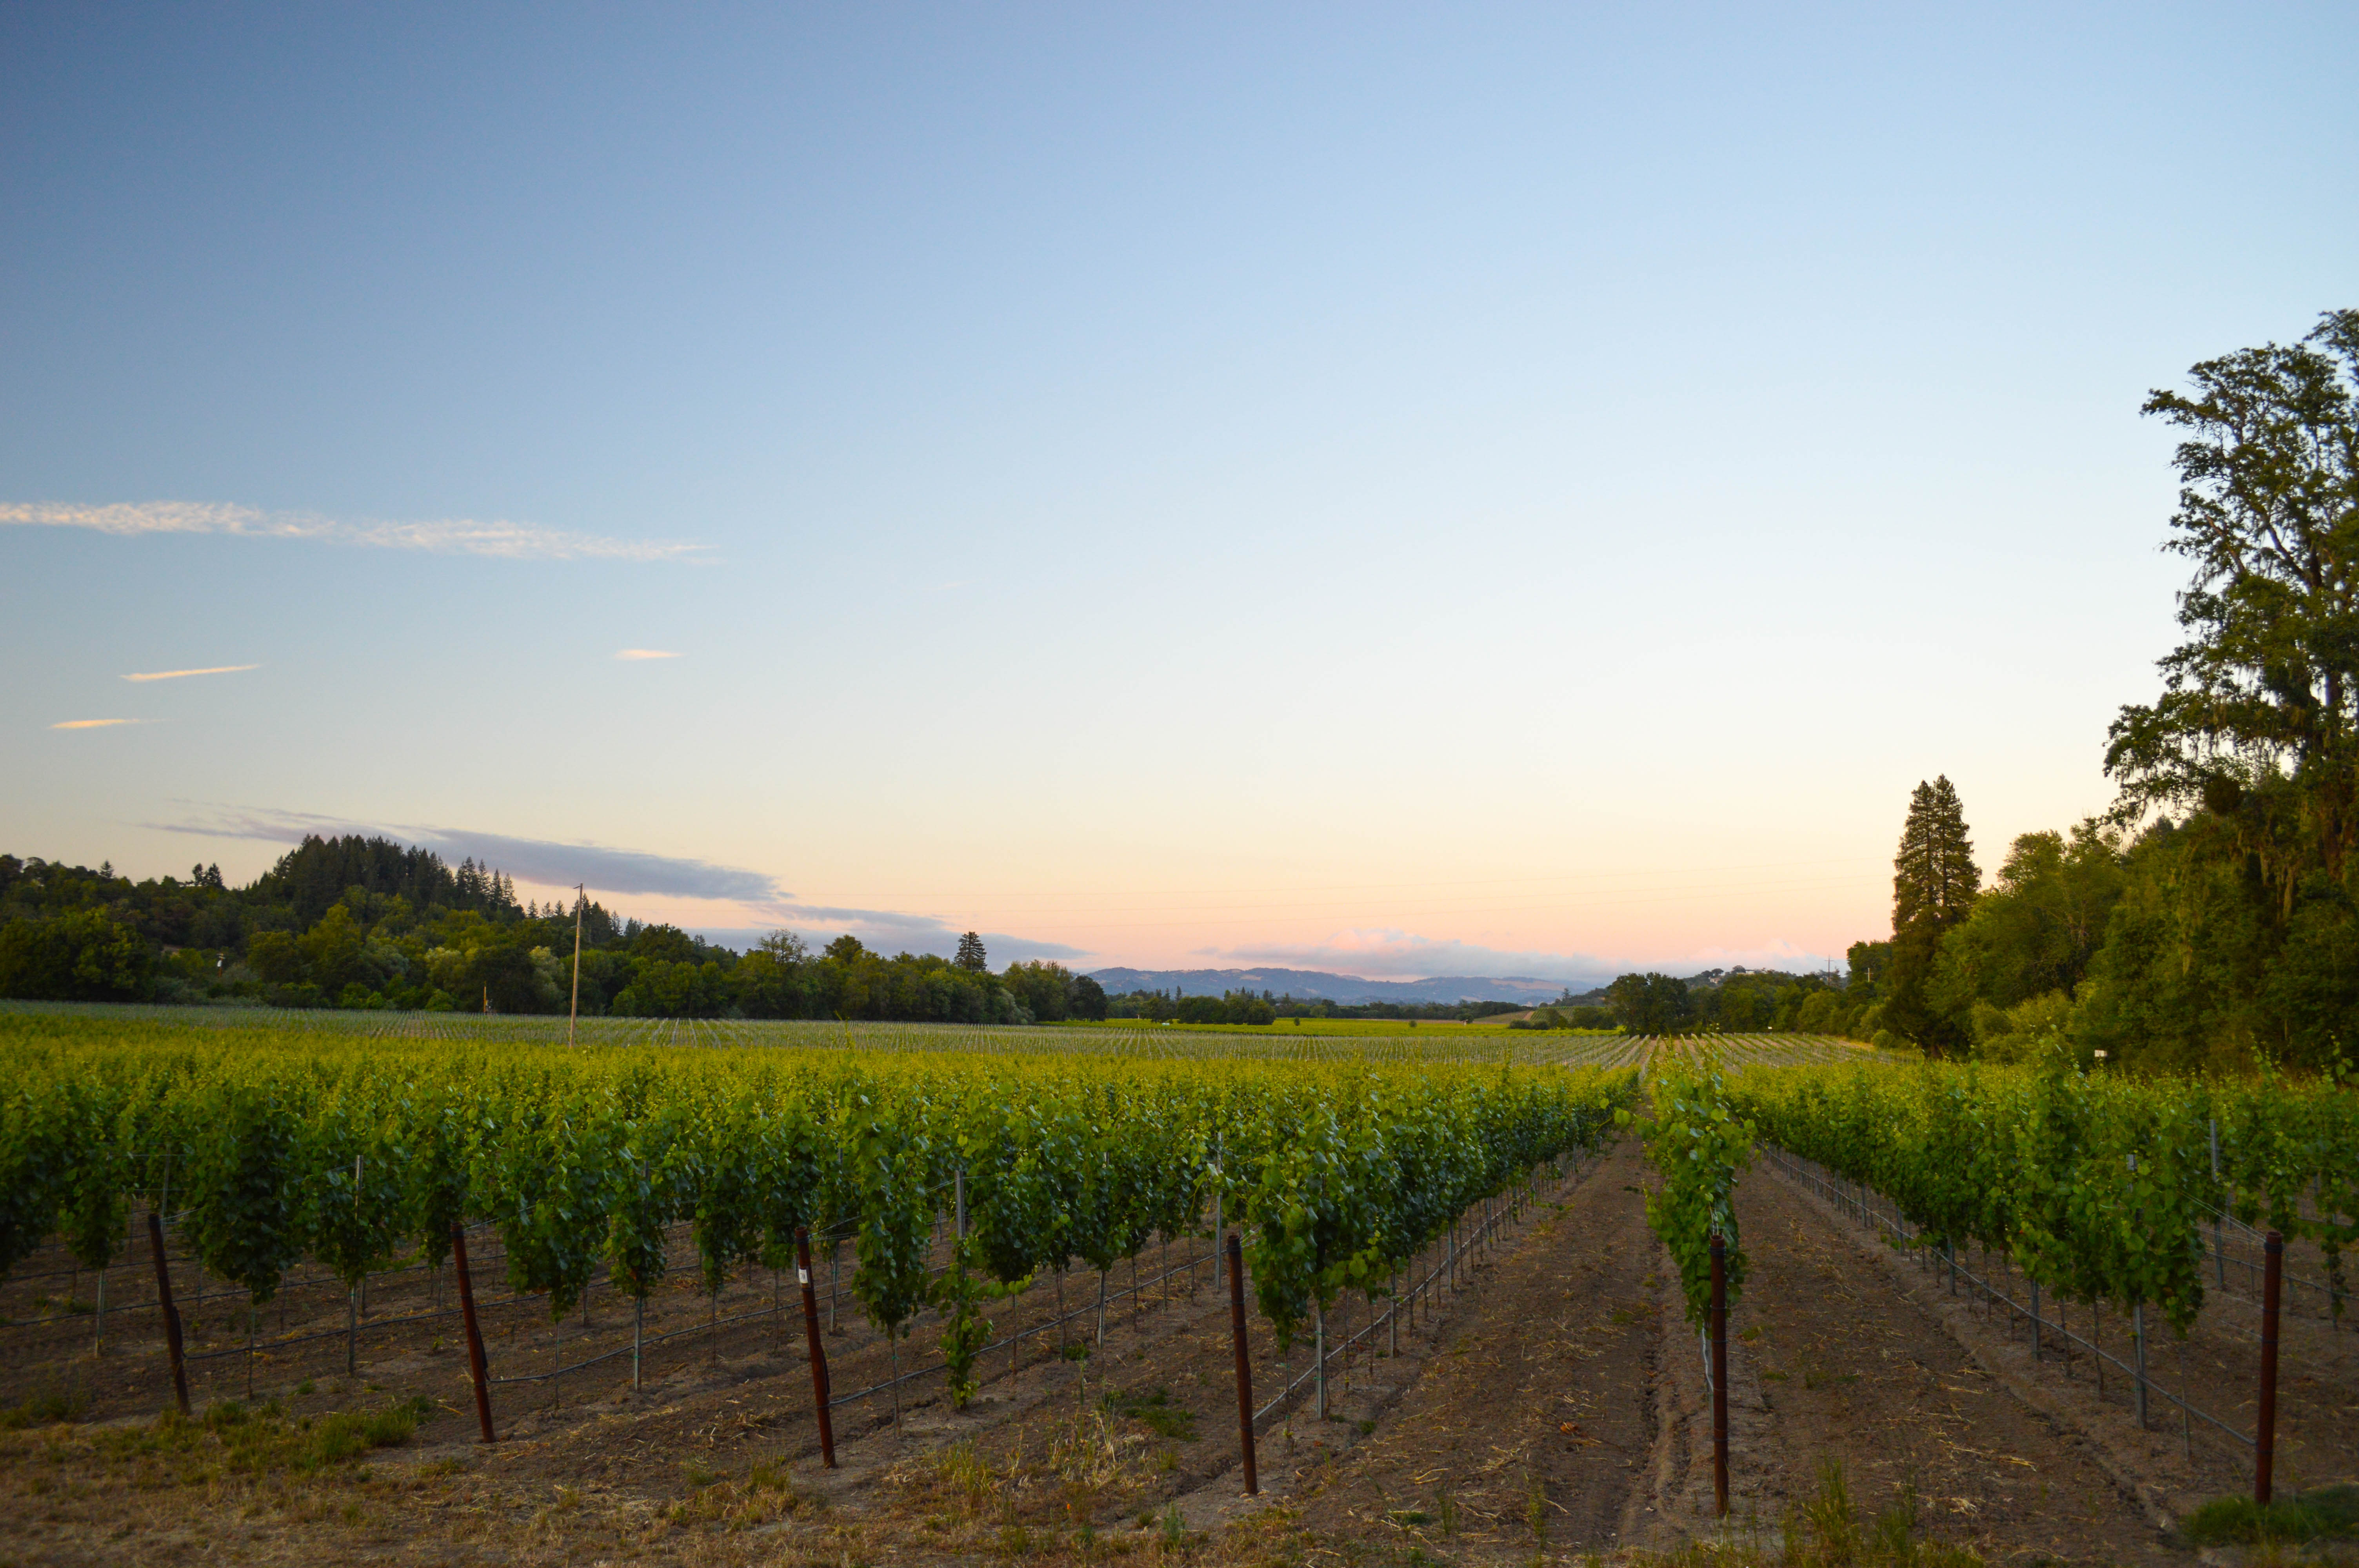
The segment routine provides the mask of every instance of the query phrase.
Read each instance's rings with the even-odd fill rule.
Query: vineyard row
[[[843,1053],[479,1051],[436,1045],[217,1049],[181,1035],[164,1042],[16,1046],[0,1108],[0,1263],[14,1267],[53,1233],[87,1269],[111,1261],[135,1204],[183,1213],[183,1242],[206,1271],[266,1303],[307,1255],[356,1294],[364,1277],[411,1249],[439,1266],[453,1222],[485,1221],[501,1239],[509,1286],[565,1316],[594,1276],[643,1301],[669,1271],[667,1227],[687,1223],[708,1293],[739,1265],[784,1266],[799,1227],[846,1236],[854,1260],[850,1292],[890,1343],[924,1306],[940,1312],[955,1385],[968,1377],[985,1303],[1020,1281],[1082,1264],[1103,1274],[1157,1238],[1200,1230],[1207,1209],[1245,1232],[1259,1308],[1283,1337],[1312,1324],[1341,1290],[1370,1290],[1473,1206],[1601,1138],[1629,1075],[1428,1065],[1419,1068],[933,1055],[872,1059]],[[929,1265],[937,1216],[955,1194],[967,1220],[942,1267]]]

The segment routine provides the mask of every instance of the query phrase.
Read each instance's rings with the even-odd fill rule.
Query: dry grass
[[[1983,1559],[1971,1552],[1923,1539],[1914,1489],[1905,1488],[1899,1500],[1870,1520],[1862,1519],[1840,1465],[1830,1460],[1821,1466],[1819,1488],[1788,1513],[1779,1541],[1767,1545],[1740,1530],[1721,1541],[1698,1542],[1678,1552],[1633,1558],[1642,1568],[1731,1568],[1775,1563],[1781,1568],[1983,1568]]]

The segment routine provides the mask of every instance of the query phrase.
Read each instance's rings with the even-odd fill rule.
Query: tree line
[[[2120,708],[2103,760],[2119,794],[2104,816],[2017,837],[1985,886],[1959,794],[1946,775],[1917,785],[1896,854],[1891,937],[1853,945],[1843,977],[1725,978],[1706,985],[1657,974],[1622,976],[1607,990],[1614,1015],[1634,1033],[1743,1027],[1790,1028],[2003,1062],[2106,1059],[2157,1070],[2244,1069],[2258,1062],[2341,1074],[2359,1036],[2359,310],[2330,311],[2299,343],[2244,349],[2192,366],[2187,390],[2152,392],[2142,411],[2177,427],[2178,500],[2164,548],[2191,564],[2177,615],[2184,640],[2160,661],[2160,696]]]
[[[1918,786],[1895,863],[1893,938],[1851,1026],[1861,1037],[1913,1043],[1931,1054],[2016,1061],[2063,1056],[2179,1070],[2272,1064],[2341,1073],[2359,1033],[2359,310],[2329,312],[2300,343],[2245,349],[2191,367],[2189,391],[2154,391],[2143,410],[2178,427],[2179,496],[2165,548],[2192,565],[2177,612],[2183,641],[2159,662],[2161,695],[2119,709],[2103,759],[2118,797],[2105,816],[2017,838],[1984,888],[1958,795],[1945,776]]]
[[[519,903],[508,877],[469,858],[452,869],[433,853],[380,838],[308,837],[247,887],[228,887],[216,866],[194,866],[189,877],[133,881],[115,872],[0,854],[0,998],[556,1013],[573,1004],[577,914],[580,927],[579,1003],[584,1015],[848,1019],[1017,1023],[1104,1016],[1108,1001],[1096,981],[1052,963],[1017,963],[992,974],[980,935],[966,934],[953,957],[876,953],[848,934],[814,951],[792,932],[777,932],[744,955],[668,925],[619,918],[593,900],[565,905]]]

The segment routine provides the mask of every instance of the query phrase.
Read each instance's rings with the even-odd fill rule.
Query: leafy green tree
[[[706,957],[698,942],[678,927],[667,924],[644,926],[629,943],[629,949],[634,957],[646,960],[696,964]]]
[[[2105,767],[2120,783],[2117,819],[2180,812],[2179,830],[2149,834],[2132,857],[2128,887],[2072,1025],[2078,1039],[2159,1065],[2218,1064],[2259,1053],[2288,1062],[2324,1067],[2359,1033],[2359,916],[2352,896],[2359,871],[2359,310],[2330,311],[2301,344],[2246,349],[2192,367],[2190,393],[2155,392],[2145,407],[2185,433],[2173,459],[2181,482],[2169,547],[2194,564],[2179,611],[2186,640],[2160,663],[2165,690],[2154,704],[2125,706],[2111,730]]]
[[[1028,1009],[1035,1019],[1044,1022],[1066,1019],[1074,976],[1060,964],[1037,961],[1011,964],[1000,979],[1007,990]]]
[[[1190,996],[1180,999],[1176,1004],[1173,1016],[1180,1023],[1210,1024],[1226,1022],[1224,1002],[1223,999],[1210,996]]]
[[[2267,882],[2280,920],[2290,916],[2298,885],[2313,865],[2339,882],[2359,835],[2359,310],[2331,311],[2301,344],[2246,349],[2192,367],[2192,394],[2154,391],[2144,408],[2186,432],[2174,458],[2182,482],[2168,548],[2195,565],[2178,617],[2189,638],[2160,662],[2165,691],[2155,704],[2125,706],[2111,730],[2105,768],[2121,782],[2123,814],[2202,807],[2228,821]]]
[[[970,930],[960,936],[953,962],[959,968],[978,974],[988,973],[987,957],[985,947],[978,933]]]
[[[46,1000],[125,1000],[146,998],[153,959],[148,947],[136,932],[95,909],[82,909],[45,919],[15,919],[0,929],[0,996]]]
[[[1943,935],[1964,921],[1978,892],[1981,880],[1958,795],[1945,774],[1929,784],[1921,782],[1913,793],[1895,861],[1892,962],[1888,990],[1882,1014],[1886,1026],[1937,1055],[1962,1046],[1966,1039],[1962,1022],[1937,1012],[1927,991]]]
[[[1694,1018],[1697,1009],[1687,981],[1654,972],[1621,975],[1607,988],[1608,1002],[1625,1031],[1634,1035],[1663,1035],[1680,1033]]]
[[[261,980],[273,985],[295,984],[308,978],[309,963],[296,936],[284,932],[266,931],[255,933],[247,942],[246,965]]]
[[[1978,1041],[2006,1011],[2045,993],[2071,993],[2085,976],[2104,938],[2108,922],[2125,883],[2120,830],[2093,819],[2076,826],[2069,837],[2049,831],[2018,836],[1991,888],[1975,902],[1967,918],[1943,938],[1930,983],[1931,1004],[1950,1019],[1965,1021]]]

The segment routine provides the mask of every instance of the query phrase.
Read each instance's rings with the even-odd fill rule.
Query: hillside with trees
[[[580,1007],[583,1014],[1023,1022],[1105,1014],[1105,996],[1096,983],[1054,964],[1025,963],[991,974],[980,936],[967,933],[954,957],[874,952],[847,934],[815,953],[792,933],[776,933],[743,955],[669,925],[619,918],[592,900],[575,907],[519,903],[506,876],[471,859],[451,869],[433,853],[380,838],[309,837],[247,887],[229,887],[215,866],[137,882],[114,872],[0,854],[0,998],[558,1013],[572,1003],[578,912]]]

